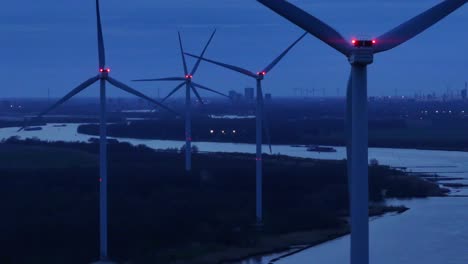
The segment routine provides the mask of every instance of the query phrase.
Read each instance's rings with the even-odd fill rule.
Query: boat
[[[37,131],[42,130],[42,127],[27,127],[23,129],[26,131]]]
[[[65,127],[68,125],[64,124],[56,124],[58,125],[53,125],[53,127]]]
[[[337,152],[337,150],[336,149],[332,147],[320,146],[308,146],[307,151],[312,152]]]

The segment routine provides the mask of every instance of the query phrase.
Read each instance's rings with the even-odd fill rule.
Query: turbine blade
[[[285,18],[308,32],[327,44],[341,53],[348,56],[352,48],[350,44],[343,38],[343,36],[334,29],[320,20],[292,4],[284,0],[256,0],[259,2]]]
[[[420,14],[388,32],[378,38],[373,50],[377,53],[392,49],[402,44],[416,36],[435,24],[468,2],[465,0],[445,0],[439,4]]]
[[[271,71],[294,46],[308,34],[308,32],[306,32],[302,35],[301,35],[299,39],[298,39],[291,45],[282,53],[274,60],[273,60],[271,64],[266,67],[263,71],[263,72],[267,73]]]
[[[120,89],[136,96],[144,99],[151,102],[156,105],[162,108],[178,115],[180,115],[178,113],[167,107],[159,102],[130,87],[110,77],[107,77],[107,81],[111,84]]]
[[[183,81],[186,79],[182,77],[166,77],[168,78],[164,78],[148,79],[142,79],[132,80],[132,82],[144,82],[161,81]]]
[[[165,101],[170,97],[176,92],[184,85],[187,83],[184,81],[171,91],[161,102],[164,102]]]
[[[96,4],[97,24],[98,44],[99,68],[102,69],[104,68],[106,63],[105,58],[105,52],[103,35],[102,28],[100,11],[99,0],[96,0]]]
[[[52,111],[67,101],[71,98],[85,89],[100,79],[100,76],[96,76],[87,80],[81,84],[79,85],[67,94],[62,98],[52,105],[45,110],[41,112],[35,117],[31,118],[31,120],[40,118]],[[28,126],[27,122],[25,125],[18,130],[18,132],[22,130],[26,127]]]
[[[192,85],[198,88],[208,91],[212,92],[225,97],[230,98],[228,95],[222,93],[217,91],[204,86],[199,84],[192,81]]]
[[[43,116],[53,110],[67,101],[71,98],[85,89],[100,79],[100,76],[95,76],[87,80],[75,88],[66,95],[61,99],[38,115],[37,118],[39,118]]]
[[[184,70],[184,74],[187,75],[188,75],[188,71],[186,61],[183,47],[182,42],[181,35],[179,31],[178,33],[179,42],[181,53],[182,59]]]
[[[202,105],[204,105],[203,99],[201,97],[196,89],[194,85],[191,85],[191,88],[194,93]]]
[[[219,62],[204,58],[188,53],[184,53],[187,55],[191,57],[197,58],[211,63],[229,69],[243,74],[251,77],[255,78],[259,77],[257,75],[245,69],[235,66]]]
[[[192,70],[191,75],[194,75],[196,72],[201,62],[201,57],[202,59],[204,55],[215,34],[216,32],[216,30],[214,30],[210,37],[201,54],[199,59],[197,61],[193,69]]]

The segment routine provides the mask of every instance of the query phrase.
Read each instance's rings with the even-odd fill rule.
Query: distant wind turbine
[[[262,81],[265,77],[284,57],[299,41],[305,37],[308,33],[307,32],[302,35],[276,58],[266,67],[262,70],[256,73],[250,71],[239,67],[219,62],[205,58],[203,56],[196,56],[192,54],[186,53],[189,56],[203,60],[242,74],[254,78],[256,81],[257,87],[256,110],[256,217],[257,225],[262,225],[263,221],[262,196],[262,136],[263,126],[265,121],[263,93],[262,88]],[[265,134],[269,137],[268,130]],[[264,128],[268,129],[267,124]],[[271,143],[269,146],[271,151]],[[268,138],[268,142],[270,143]]]
[[[193,92],[202,105],[204,104],[203,100],[199,94],[197,89],[201,89],[227,97],[229,97],[222,93],[197,83],[193,82],[193,77],[196,73],[198,69],[202,59],[198,59],[190,73],[188,71],[187,65],[184,53],[180,32],[178,34],[183,66],[184,70],[184,77],[174,77],[151,79],[146,79],[132,80],[138,82],[168,81],[183,81],[166,96],[162,101],[163,102],[169,98],[180,89],[185,85],[185,109],[186,113],[185,120],[185,161],[186,171],[190,172],[192,167],[191,154],[192,131],[191,124],[191,114],[192,110],[191,103],[191,90]],[[210,37],[201,54],[201,57],[203,57],[217,30],[214,30]]]
[[[369,264],[368,194],[368,120],[367,97],[367,66],[373,62],[374,54],[392,49],[404,43],[430,27],[465,4],[468,0],[446,0],[375,39],[354,39],[347,41],[334,29],[317,18],[309,14],[292,4],[284,0],[256,0],[316,37],[347,57],[351,66],[351,72],[348,84],[347,99],[347,140],[348,170],[350,186],[351,229],[351,264]]]
[[[110,263],[108,253],[108,216],[107,187],[108,183],[107,178],[107,161],[106,108],[106,81],[118,88],[124,91],[149,101],[156,105],[172,112],[173,111],[160,103],[141,93],[136,90],[109,76],[110,70],[105,64],[105,52],[99,4],[99,0],[96,0],[97,30],[98,43],[99,69],[99,74],[90,78],[75,88],[61,99],[44,111],[39,114],[36,118],[41,118],[93,84],[98,81],[100,82],[100,157],[100,179],[99,177],[100,185],[100,261],[96,263]]]

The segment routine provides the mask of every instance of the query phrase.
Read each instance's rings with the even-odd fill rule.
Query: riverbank
[[[204,256],[192,259],[186,263],[199,264],[209,263],[228,264],[236,264],[240,263],[244,260],[252,258],[275,254],[280,255],[273,260],[278,260],[298,253],[313,247],[349,234],[350,232],[349,226],[339,228],[318,230],[308,231],[294,232],[278,235],[260,235],[254,246],[247,248],[229,248],[219,252],[205,255]],[[379,217],[389,213],[401,214],[410,209],[403,206],[378,206],[370,208],[369,213],[370,217]]]
[[[216,253],[208,254],[204,256],[192,259],[187,263],[199,264],[208,263],[231,264],[238,263],[245,259],[260,256],[278,253],[283,253],[281,256],[297,253],[311,247],[340,237],[349,233],[348,228],[338,228],[334,229],[296,232],[280,235],[266,235],[259,238],[255,246],[248,248],[230,248]]]

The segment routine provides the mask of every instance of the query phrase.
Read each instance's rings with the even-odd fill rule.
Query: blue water
[[[417,263],[430,264],[468,264],[468,198],[434,198],[403,201],[391,201],[397,204],[404,204],[412,209],[401,215],[385,216],[371,222],[370,231],[371,252],[370,257],[371,263],[386,264],[413,264]],[[349,235],[323,244],[276,262],[278,264],[302,264],[307,263],[326,264],[349,263]]]

